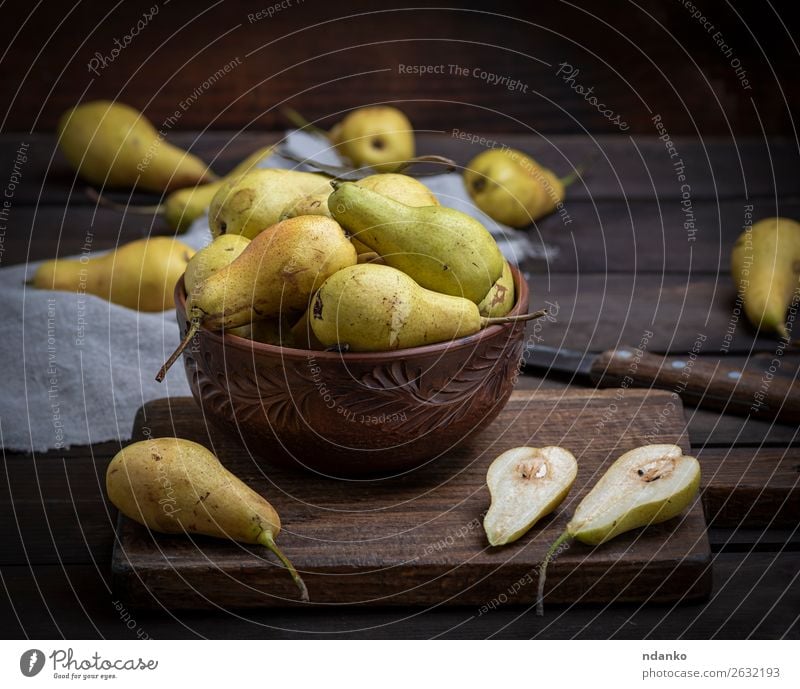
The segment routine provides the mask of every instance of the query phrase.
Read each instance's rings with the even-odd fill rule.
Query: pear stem
[[[534,320],[546,316],[548,312],[545,308],[532,313],[514,316],[492,317],[481,317],[481,327],[484,328],[492,325]]]
[[[298,112],[291,108],[284,108],[282,111],[283,115],[296,127],[302,130],[306,130],[310,133],[327,138],[328,136],[328,132],[312,124],[307,120]]]
[[[200,326],[199,318],[192,321],[185,336],[176,349],[162,366],[159,370],[155,378],[158,383],[162,382],[168,371],[175,362],[178,359],[199,330]]]
[[[581,162],[574,168],[572,172],[559,179],[564,187],[568,187],[580,178],[591,166],[594,161],[594,155],[589,159],[591,160]]]
[[[108,199],[103,196],[92,187],[87,187],[85,191],[86,195],[97,204],[107,208],[122,212],[144,215],[160,214],[164,214],[165,210],[164,204],[137,206],[138,205],[130,206],[131,205],[117,203]]]
[[[536,606],[536,616],[543,616],[544,612],[543,603],[547,567],[552,558],[562,544],[572,539],[572,537],[568,530],[565,530],[550,547],[545,556],[540,567],[539,572]]]
[[[259,543],[265,546],[278,557],[290,574],[300,591],[301,599],[304,602],[309,602],[308,590],[303,580],[296,570],[294,566],[277,545],[271,532],[264,529],[261,533],[258,538]]]

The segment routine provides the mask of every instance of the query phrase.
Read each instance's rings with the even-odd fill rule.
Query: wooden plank
[[[135,425],[137,439],[145,423],[152,438],[171,433],[210,445],[230,470],[260,491],[274,496],[286,530],[281,535],[282,546],[305,576],[314,603],[391,605],[476,604],[487,597],[487,581],[497,574],[514,581],[529,574],[564,527],[570,508],[585,494],[605,467],[624,451],[648,441],[678,442],[688,449],[681,416],[660,417],[667,394],[637,391],[620,404],[620,413],[606,416],[614,392],[514,393],[500,416],[486,431],[423,470],[389,481],[359,482],[358,504],[370,506],[366,512],[354,507],[353,482],[338,482],[269,467],[269,482],[239,443],[199,423],[199,410],[188,400],[159,400],[144,406]],[[113,560],[115,588],[126,601],[144,606],[203,607],[213,604],[241,606],[286,605],[294,598],[290,579],[255,549],[211,539],[159,536],[123,517]],[[709,551],[700,503],[677,520],[624,536],[595,551],[576,543],[553,563],[550,581],[553,600],[563,601],[582,594],[587,602],[689,599],[707,594]],[[480,519],[486,508],[485,471],[491,459],[505,449],[524,444],[562,445],[572,450],[579,462],[579,475],[567,502],[532,535],[502,549],[487,549]],[[535,596],[535,584],[519,594],[529,603]]]
[[[676,178],[672,160],[657,137],[595,136],[562,136],[543,137],[515,134],[490,135],[491,141],[523,150],[563,176],[580,163],[593,161],[582,180],[569,187],[567,201],[654,201],[661,198],[662,213],[683,231],[682,183]],[[689,202],[700,231],[713,236],[717,225],[707,211],[698,216],[697,208],[701,201],[730,201],[733,209],[730,222],[737,228],[742,225],[741,213],[734,208],[760,196],[759,212],[768,215],[789,213],[800,195],[800,181],[793,173],[800,161],[797,149],[789,140],[737,139],[734,146],[728,139],[710,137],[701,140],[683,137],[675,143],[685,164],[690,189]],[[14,191],[14,203],[59,203],[90,204],[84,193],[86,183],[78,179],[56,147],[55,136],[48,134],[1,134],[0,139],[0,169],[12,169],[20,141],[29,144],[21,178]],[[236,130],[220,132],[169,132],[167,140],[190,150],[208,162],[218,173],[225,173],[254,149],[281,140],[282,134]],[[419,133],[418,152],[424,154],[434,153],[449,156],[463,167],[487,146],[457,138],[449,129],[440,133]],[[154,195],[136,194],[135,203],[153,203]],[[659,217],[658,205],[652,208],[654,219]],[[559,229],[573,230],[577,226],[573,223]]]
[[[92,565],[13,566],[0,568],[0,616],[3,620],[0,639],[100,638],[129,639],[148,637],[159,639],[207,638],[218,639],[427,639],[431,638],[474,639],[496,638],[579,639],[758,639],[800,639],[796,615],[800,605],[800,588],[793,584],[800,566],[800,552],[775,553],[725,553],[714,556],[712,596],[708,601],[686,602],[680,605],[549,606],[543,619],[535,616],[531,607],[518,605],[507,593],[508,582],[496,577],[493,592],[487,603],[506,593],[507,601],[482,614],[482,606],[431,609],[416,611],[354,607],[330,609],[317,608],[220,611],[215,612],[135,610],[125,607],[111,591],[108,571]]]
[[[655,353],[697,351],[704,353],[746,354],[755,351],[775,352],[779,345],[776,336],[756,336],[743,314],[738,318],[734,284],[727,276],[701,276],[617,274],[558,274],[534,273],[527,276],[531,291],[530,304],[535,310],[547,306],[551,317],[546,321],[538,321],[528,327],[530,341],[550,346],[601,352],[623,345],[638,346],[644,339],[648,350]]]

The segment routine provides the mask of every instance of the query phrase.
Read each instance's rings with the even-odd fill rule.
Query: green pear
[[[357,254],[341,228],[334,220],[321,216],[303,216],[285,220],[273,226],[253,239],[233,262],[210,275],[196,286],[195,291],[187,296],[186,313],[190,326],[182,342],[157,374],[156,379],[160,381],[200,328],[215,330],[234,328],[271,317],[288,316],[293,312],[300,313],[307,308],[311,297],[321,284],[339,270],[356,264]]]
[[[275,542],[281,527],[279,516],[269,502],[227,470],[211,452],[203,446],[187,440],[167,437],[149,439],[131,444],[121,450],[107,466],[106,486],[109,499],[123,514],[154,531],[171,534],[192,533],[265,546],[277,556],[289,572],[300,590],[302,599],[308,601],[306,586],[294,567]]]
[[[408,206],[417,207],[436,205],[440,205],[438,200],[431,190],[420,181],[407,175],[392,173],[383,173],[368,176],[354,182],[358,186],[369,189]],[[306,197],[302,199],[284,213],[284,217],[295,217],[301,215],[321,214],[331,217],[331,213],[327,202],[330,195],[334,190],[327,184],[325,189],[318,193]]]
[[[512,271],[509,264],[505,262],[501,277],[497,280],[484,298],[478,305],[480,314],[487,317],[498,317],[505,316],[514,306],[516,297]]]
[[[380,172],[391,172],[404,162],[414,157],[415,149],[414,131],[410,121],[404,113],[398,109],[390,106],[371,106],[357,109],[349,113],[341,122],[336,124],[329,133],[329,139],[338,152],[356,167],[370,167]]]
[[[565,498],[577,476],[577,462],[571,452],[559,447],[518,447],[502,453],[490,465],[487,475],[487,483],[491,497],[491,505],[484,519],[484,529],[491,546],[500,546],[517,540],[536,524],[540,519],[554,510]]]
[[[291,170],[271,169],[255,169],[241,176],[225,181],[214,196],[209,207],[209,223],[213,237],[225,234],[240,234],[252,239],[265,229],[279,222],[286,208],[293,206],[301,199],[324,190],[328,187],[328,179],[322,175]]]
[[[194,254],[186,267],[184,278],[185,289],[187,294],[194,294],[198,286],[212,274],[232,263],[244,250],[250,243],[249,239],[241,235],[220,235],[208,245]]]
[[[143,114],[124,104],[107,101],[93,101],[75,107],[63,114],[58,125],[58,139],[60,148],[70,163],[84,179],[98,186],[138,188],[160,192],[212,182],[218,178],[199,158],[166,142]]]
[[[327,279],[314,296],[309,317],[314,335],[324,347],[337,346],[356,352],[386,351],[432,344],[470,335],[489,325],[517,320],[528,320],[541,316],[541,312],[518,317],[491,319],[481,317],[475,303],[463,298],[447,295],[423,288],[405,273],[389,266],[367,263],[344,268]]]
[[[573,177],[560,179],[551,171],[539,165],[535,160],[515,149],[504,148],[485,151],[469,162],[464,171],[464,183],[471,198],[480,209],[496,221],[517,228],[525,227],[555,210],[564,200],[566,186],[574,181]]]
[[[86,260],[80,259],[57,259],[42,263],[29,283],[36,288],[75,292],[80,291],[97,296],[119,305],[145,312],[163,311],[174,308],[174,288],[194,253],[192,248],[170,237],[152,237],[133,241],[99,257]]]
[[[640,447],[625,453],[614,462],[577,507],[563,534],[554,542],[544,559],[540,572],[537,612],[542,615],[542,602],[547,565],[558,548],[571,539],[596,547],[629,530],[666,521],[681,514],[693,501],[700,485],[701,475],[700,465],[696,458],[684,455],[679,446],[666,444],[655,444]]]
[[[334,218],[359,241],[383,257],[387,264],[409,274],[420,286],[451,296],[463,297],[477,304],[486,296],[492,286],[502,275],[504,259],[495,241],[483,225],[473,218],[456,210],[439,206],[412,207],[355,184],[331,182],[335,189],[328,199],[329,208]]]

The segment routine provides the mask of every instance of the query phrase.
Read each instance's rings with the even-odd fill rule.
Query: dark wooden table
[[[798,547],[800,457],[797,428],[687,408],[686,413],[691,443],[704,469],[703,499],[713,553],[714,592],[708,602],[681,605],[553,607],[544,619],[536,618],[529,609],[507,605],[480,616],[472,609],[344,609],[231,613],[143,613],[121,609],[109,587],[114,515],[102,490],[105,467],[118,448],[115,442],[33,455],[4,452],[0,499],[0,552],[2,637],[23,637],[284,638],[288,637],[453,638],[763,638],[800,637],[800,553]],[[623,343],[636,345],[649,330],[649,351],[685,355],[702,336],[701,356],[758,371],[769,367],[777,344],[770,337],[759,337],[741,320],[726,339],[734,306],[734,291],[728,272],[728,255],[751,204],[753,220],[777,214],[800,218],[800,183],[797,146],[783,140],[676,139],[675,145],[687,179],[681,181],[663,143],[653,137],[552,137],[548,139],[505,135],[496,138],[525,150],[562,173],[581,161],[594,160],[583,181],[570,188],[566,218],[555,213],[528,232],[550,259],[531,259],[526,265],[534,295],[558,314],[539,334],[546,344],[598,351]],[[86,230],[91,228],[97,250],[168,229],[160,219],[120,214],[92,205],[59,154],[53,157],[53,136],[22,134],[0,136],[0,170],[10,170],[20,142],[29,143],[22,179],[16,189],[0,256],[0,266],[78,253]],[[276,138],[273,134],[176,134],[222,173],[252,149]],[[479,149],[444,133],[421,136],[422,153],[443,153],[463,164]],[[577,383],[524,375],[518,386],[525,388],[558,388]],[[778,375],[794,377],[800,368],[800,354],[786,352]]]

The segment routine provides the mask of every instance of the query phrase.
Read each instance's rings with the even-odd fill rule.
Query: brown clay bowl
[[[380,353],[343,353],[297,349],[263,344],[232,335],[201,329],[184,354],[185,369],[194,396],[207,419],[239,436],[254,456],[270,463],[302,467],[325,476],[343,478],[393,475],[420,467],[458,445],[491,422],[505,404],[513,388],[522,351],[525,323],[493,325],[471,336],[438,344]],[[512,315],[528,312],[528,287],[518,270],[512,268],[517,297]],[[185,289],[182,279],[176,287],[177,318],[183,337],[188,326],[185,315]]]

